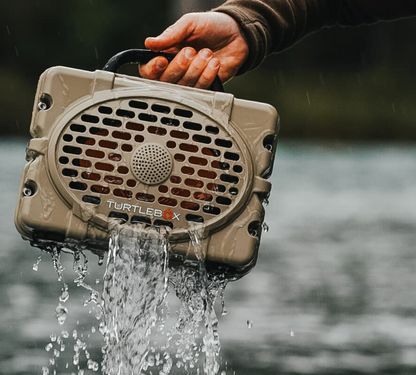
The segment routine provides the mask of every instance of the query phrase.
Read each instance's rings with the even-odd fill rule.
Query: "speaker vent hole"
[[[205,128],[207,133],[213,134],[215,135],[219,134],[219,128],[214,126],[206,126],[206,128]]]
[[[164,116],[161,120],[161,123],[164,125],[170,126],[174,126],[176,127],[180,125],[180,121],[179,120],[165,117]]]
[[[101,178],[100,174],[88,172],[83,171],[85,172],[82,172],[81,177],[84,179],[94,181],[99,181]]]
[[[172,222],[159,219],[158,219],[154,221],[154,225],[157,226],[167,226],[171,228],[172,230],[173,228],[173,224]]]
[[[167,106],[157,104],[153,104],[151,107],[152,110],[156,112],[167,114],[170,113],[170,108]]]
[[[105,118],[104,117],[103,121],[102,121],[104,125],[112,127],[121,127],[122,123],[121,121],[117,119]]]
[[[174,207],[178,206],[177,205],[177,200],[172,198],[163,197],[159,197],[158,202],[163,205]]]
[[[110,188],[108,187],[103,186],[99,185],[94,185],[92,186],[91,186],[90,190],[95,193],[102,194],[109,194],[110,192]]]
[[[219,215],[221,212],[220,208],[213,206],[206,205],[204,206],[203,207],[203,212],[206,213],[213,215]]]
[[[107,129],[95,127],[91,127],[89,130],[90,134],[98,136],[106,136],[110,133],[109,132]]]
[[[157,122],[158,119],[157,116],[149,114],[144,113],[140,113],[139,115],[139,119],[143,121],[155,123],[153,122]]]
[[[192,202],[186,201],[182,201],[180,206],[184,209],[194,211],[198,211],[200,208],[199,204]]]
[[[137,193],[136,195],[136,199],[140,201],[146,202],[150,203],[155,201],[155,196],[150,194],[142,193]]]
[[[91,161],[82,159],[79,159],[77,158],[72,160],[72,164],[75,166],[85,168],[90,168],[92,165]]]
[[[95,167],[99,170],[101,170],[111,172],[114,170],[114,166],[110,164],[99,162],[98,161],[95,165]]]
[[[174,110],[174,114],[177,116],[188,118],[190,118],[194,115],[193,114],[191,111],[179,108],[177,108]]]
[[[104,148],[112,149],[116,149],[118,146],[119,145],[115,142],[110,141],[106,140],[100,140],[99,143],[100,146]]]
[[[66,176],[67,177],[77,177],[78,175],[78,171],[76,170],[66,168],[62,170],[62,175]]]
[[[172,130],[170,133],[171,136],[178,139],[187,140],[189,138],[189,134],[185,132],[182,131]]]
[[[101,203],[101,199],[99,197],[87,195],[84,195],[82,199],[85,203],[91,203],[89,204],[99,205]]]
[[[81,116],[81,120],[85,122],[97,124],[100,120],[99,117],[87,114],[85,114]]]
[[[71,189],[83,191],[87,190],[88,187],[87,184],[80,182],[75,181],[71,181],[69,184],[69,186]]]
[[[142,131],[144,130],[144,126],[143,125],[138,123],[128,122],[126,125],[126,129],[137,131]]]
[[[135,117],[135,113],[132,111],[121,109],[119,109],[116,111],[116,115],[120,117],[127,118],[133,118]]]
[[[220,151],[216,149],[208,148],[204,147],[202,150],[202,152],[203,154],[208,156],[219,157],[221,156],[221,152]]]
[[[216,139],[215,142],[216,145],[221,147],[230,148],[234,145],[233,144],[231,141],[222,139]]]
[[[238,154],[230,152],[225,152],[224,155],[225,158],[230,160],[237,161],[241,158],[240,157]]]
[[[104,106],[100,106],[98,109],[99,113],[106,114],[111,114],[113,111],[111,107]]]
[[[112,132],[113,137],[118,139],[125,140],[130,140],[131,138],[131,134],[126,132],[115,131]]]
[[[131,219],[131,223],[135,224],[136,223],[142,223],[146,224],[151,225],[151,221],[150,218],[141,216],[133,216]]]
[[[149,126],[148,128],[148,132],[152,134],[163,136],[167,134],[167,130],[163,128],[154,126]]]
[[[105,176],[104,181],[110,184],[121,185],[122,185],[124,181],[123,180],[122,178],[115,176]]]
[[[129,101],[129,106],[133,108],[140,109],[146,109],[148,108],[148,104],[145,102],[133,100]]]
[[[187,121],[183,123],[183,127],[187,129],[197,131],[201,131],[202,129],[202,125],[198,123],[190,122]]]
[[[129,220],[129,216],[127,214],[113,211],[112,210],[109,214],[109,218],[114,218],[124,220],[122,221],[127,222]]]
[[[70,146],[64,146],[63,148],[63,152],[70,154],[78,155],[82,154],[82,149],[78,147]]]
[[[193,214],[187,214],[186,216],[186,220],[190,222],[204,223],[204,218],[201,216]]]
[[[87,150],[86,151],[86,155],[90,157],[101,159],[105,157],[105,153],[102,151],[89,149]]]
[[[221,180],[225,182],[236,184],[239,182],[239,178],[236,176],[226,174],[222,174],[220,177]]]
[[[133,197],[133,193],[131,191],[119,189],[114,189],[113,194],[116,196],[123,198],[129,199]]]
[[[70,128],[72,131],[82,133],[86,131],[86,127],[83,125],[76,124],[72,124],[70,127]]]

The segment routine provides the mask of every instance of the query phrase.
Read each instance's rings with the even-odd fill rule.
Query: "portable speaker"
[[[128,50],[111,59],[104,69],[92,72],[63,67],[52,67],[40,75],[30,129],[32,137],[27,148],[27,163],[23,172],[15,219],[16,226],[23,238],[35,244],[41,241],[53,241],[71,245],[80,243],[94,251],[106,251],[108,246],[108,222],[115,218],[131,223],[170,227],[171,256],[177,259],[194,257],[188,230],[191,225],[202,225],[206,259],[211,265],[228,268],[237,274],[245,274],[256,262],[264,213],[262,202],[269,194],[272,185],[267,180],[271,173],[277,141],[278,117],[276,110],[271,105],[238,99],[228,93],[184,87],[115,73],[120,66],[126,63],[146,62],[156,55],[144,50]],[[216,79],[217,89],[222,90]]]

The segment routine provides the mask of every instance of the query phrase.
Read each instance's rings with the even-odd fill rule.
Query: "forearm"
[[[416,15],[416,0],[230,0],[214,10],[227,14],[236,19],[249,46],[250,54],[240,73],[255,68],[269,54],[282,51],[291,46],[307,35],[324,27],[330,27],[335,25],[350,26],[373,23],[384,20],[386,21],[408,16]]]

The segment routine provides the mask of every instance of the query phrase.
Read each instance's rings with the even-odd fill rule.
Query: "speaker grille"
[[[172,169],[172,160],[170,155],[166,148],[157,144],[150,143],[143,145],[136,150],[131,160],[132,172],[140,182],[149,185],[155,185],[163,182],[170,176]]]
[[[219,215],[227,214],[237,206],[250,180],[245,177],[247,166],[244,154],[226,129],[210,117],[191,108],[162,99],[148,98],[141,100],[119,98],[95,105],[78,114],[63,128],[56,146],[56,157],[62,181],[75,200],[99,207],[102,212],[108,200],[172,211],[180,213],[181,222],[174,222],[173,227],[186,227],[188,222],[208,222]],[[110,217],[119,217],[131,222],[141,221],[153,224],[161,219],[147,217],[136,212],[107,210],[106,215]]]

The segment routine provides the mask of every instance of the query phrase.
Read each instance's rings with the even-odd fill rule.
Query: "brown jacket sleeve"
[[[252,69],[258,66],[266,56],[272,53],[281,51],[293,45],[305,36],[322,28],[336,25],[347,26],[353,26],[391,20],[404,17],[416,15],[416,0],[230,0],[213,10],[228,14],[237,21],[248,44],[250,53],[248,59],[238,73]]]

